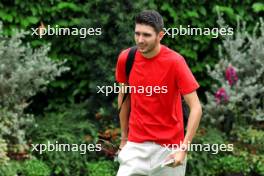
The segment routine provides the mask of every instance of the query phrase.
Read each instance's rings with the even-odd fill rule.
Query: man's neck
[[[154,49],[146,54],[142,53],[142,55],[146,58],[150,59],[157,55],[160,51],[161,46],[159,43]]]

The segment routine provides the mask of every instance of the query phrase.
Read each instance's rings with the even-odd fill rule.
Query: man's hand
[[[186,156],[186,152],[184,151],[179,151],[175,152],[167,156],[167,159],[166,157],[165,162],[171,159],[174,159],[174,163],[167,165],[169,167],[174,167],[172,168],[179,166],[183,164]]]
[[[127,141],[127,139],[121,139],[121,141],[119,147],[120,150],[126,145]]]

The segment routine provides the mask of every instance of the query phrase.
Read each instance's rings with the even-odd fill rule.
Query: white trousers
[[[128,141],[127,143],[120,152],[118,156],[118,160],[120,164],[117,176],[184,176],[187,162],[187,158],[185,158],[183,165],[174,168],[166,166],[161,168],[161,165],[168,155],[173,151],[153,142],[136,143]]]

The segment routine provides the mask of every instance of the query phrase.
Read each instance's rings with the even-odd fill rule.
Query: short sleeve
[[[199,88],[199,85],[191,71],[187,64],[185,60],[182,56],[179,56],[176,61],[175,71],[176,83],[179,90],[182,95],[184,95],[192,92]]]
[[[125,50],[123,51],[119,54],[116,66],[115,77],[117,82],[121,83],[125,83],[127,82],[126,73],[125,68],[126,70],[125,64],[126,66],[126,61],[128,53],[128,50]]]

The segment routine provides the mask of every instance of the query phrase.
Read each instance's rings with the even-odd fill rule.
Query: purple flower
[[[223,88],[219,88],[215,95],[215,97],[217,104],[219,104],[223,102],[224,101],[225,102],[229,101],[227,100],[229,99],[225,89]]]
[[[226,80],[228,80],[229,85],[232,86],[237,82],[238,78],[237,74],[234,67],[230,64],[226,70],[225,73]]]

